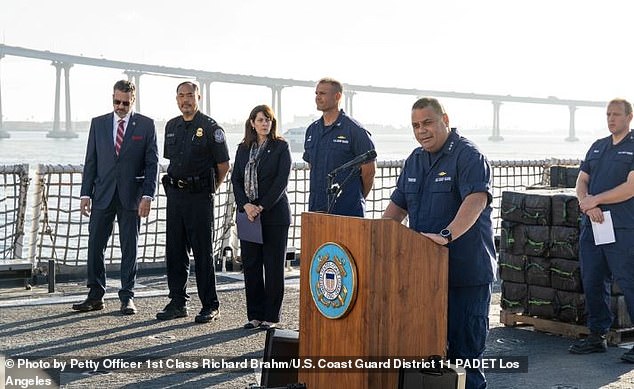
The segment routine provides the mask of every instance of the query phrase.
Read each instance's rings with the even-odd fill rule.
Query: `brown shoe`
[[[120,312],[124,315],[132,315],[137,313],[137,309],[132,299],[129,299],[129,300],[121,302]]]
[[[84,312],[92,311],[97,310],[101,310],[104,308],[104,304],[103,300],[87,298],[86,300],[79,304],[73,304],[72,309],[77,311]]]

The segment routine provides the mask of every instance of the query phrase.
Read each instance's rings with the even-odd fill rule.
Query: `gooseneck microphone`
[[[378,156],[377,155],[375,148],[357,156],[351,160],[336,168],[331,171],[328,175],[329,179],[333,177],[340,172],[344,170],[349,168],[358,166],[374,159]]]

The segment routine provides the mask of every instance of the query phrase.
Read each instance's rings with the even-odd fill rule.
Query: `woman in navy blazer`
[[[257,105],[251,112],[245,124],[245,135],[237,150],[231,179],[239,213],[245,211],[250,222],[259,217],[262,225],[263,244],[240,240],[242,262],[244,273],[248,321],[243,328],[252,329],[256,328],[265,329],[275,327],[279,321],[284,292],[284,266],[291,215],[286,191],[291,168],[291,156],[288,143],[277,132],[277,123],[272,109],[266,105]]]

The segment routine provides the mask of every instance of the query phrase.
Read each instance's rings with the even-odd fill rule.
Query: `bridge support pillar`
[[[74,64],[55,61],[51,62],[56,69],[56,80],[55,99],[54,116],[53,129],[46,136],[50,138],[74,138],[78,137],[78,134],[72,131],[71,107],[70,102],[70,84],[69,75],[70,69]],[[61,75],[62,69],[64,70],[65,86],[65,130],[61,130],[60,125],[60,103],[61,81]]]
[[[1,71],[0,73],[0,138],[9,138],[10,136],[9,132],[4,129],[3,122],[2,104],[1,83]],[[1,54],[0,53],[0,61],[4,56],[5,55]]]
[[[207,115],[211,116],[211,108],[210,97],[211,95],[210,88],[212,81],[211,79],[197,78],[197,82],[199,83],[201,99],[200,106],[201,111]]]
[[[580,140],[576,137],[575,130],[575,112],[577,108],[577,107],[573,105],[568,105],[570,117],[569,122],[569,133],[567,138],[564,139],[567,141],[576,141]]]
[[[278,134],[281,134],[282,130],[282,106],[281,97],[282,89],[285,87],[280,85],[270,86],[272,94],[272,100],[271,107],[276,118],[277,122],[277,126]]]
[[[493,117],[492,134],[489,138],[489,140],[494,141],[501,141],[504,139],[500,133],[500,115],[499,117],[500,110],[500,106],[503,104],[499,101],[492,101],[493,107]]]
[[[140,97],[140,79],[143,74],[142,72],[138,71],[133,71],[127,70],[123,72],[128,76],[128,81],[130,81],[134,84],[136,89],[135,96],[135,110],[136,112],[140,112],[141,108]]]
[[[345,90],[344,93],[344,110],[349,116],[353,116],[353,98],[356,93],[355,91]]]

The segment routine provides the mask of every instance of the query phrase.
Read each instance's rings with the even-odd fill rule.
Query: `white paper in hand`
[[[603,211],[604,219],[603,223],[592,222],[592,227],[595,243],[595,245],[599,245],[613,243],[615,242],[615,236],[613,224],[610,211]]]

